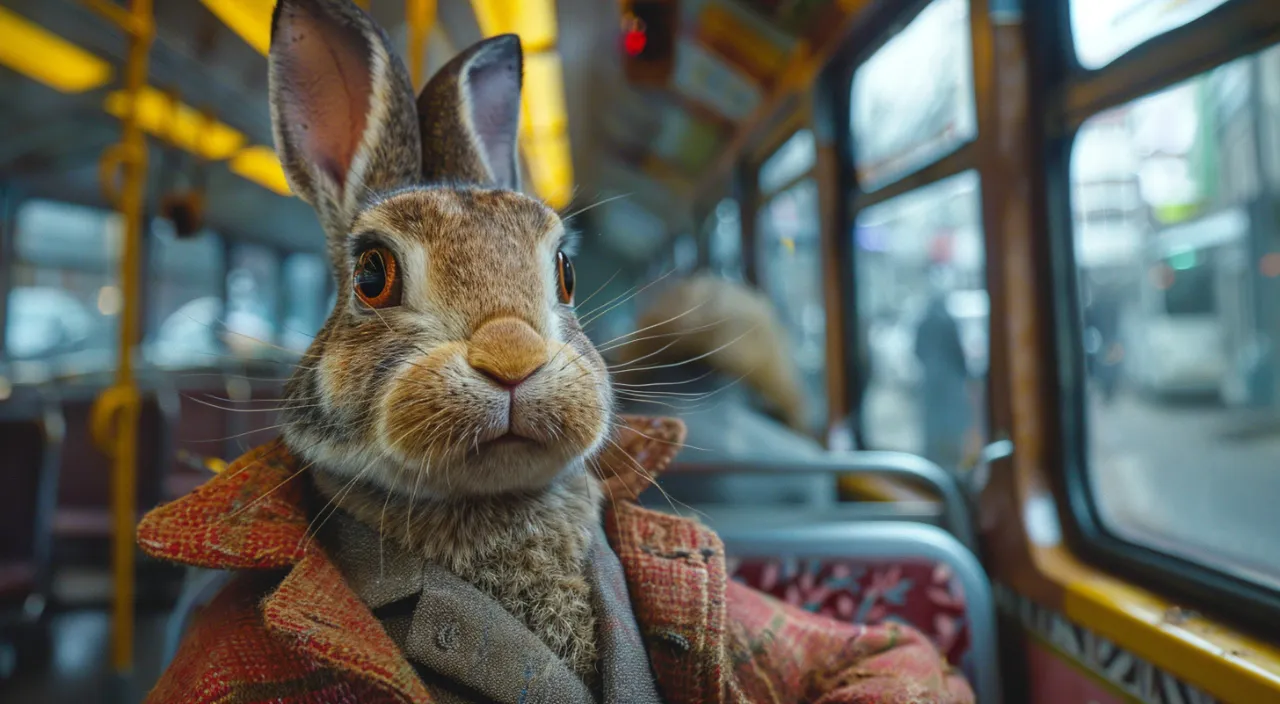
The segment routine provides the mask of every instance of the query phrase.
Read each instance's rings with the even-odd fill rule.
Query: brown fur
[[[673,283],[661,291],[638,317],[637,329],[644,330],[634,342],[618,347],[618,357],[623,364],[643,358],[642,366],[661,365],[701,357],[704,363],[732,377],[742,377],[744,382],[780,411],[788,424],[798,430],[807,430],[801,387],[786,337],[776,317],[771,301],[762,294],[727,280],[707,275],[698,275]]]
[[[272,115],[280,158],[294,190],[314,207],[326,231],[340,298],[286,387],[284,442],[306,461],[327,496],[390,539],[443,564],[496,598],[583,674],[594,666],[594,622],[582,568],[591,524],[598,520],[599,491],[582,468],[606,440],[613,406],[608,373],[572,310],[557,297],[556,256],[564,231],[558,215],[541,203],[515,192],[515,140],[520,101],[520,42],[512,36],[483,40],[446,66],[414,101],[403,67],[388,48],[385,34],[362,12],[344,0],[282,0],[277,6],[270,59]],[[395,257],[401,290],[399,305],[374,310],[351,290],[355,257],[368,246],[384,247]],[[530,373],[523,383],[493,378]]]

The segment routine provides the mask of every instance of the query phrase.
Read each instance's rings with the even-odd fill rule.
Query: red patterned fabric
[[[922,631],[953,665],[962,666],[966,664],[970,641],[963,588],[947,566],[924,561],[878,562],[832,559],[730,558],[728,562],[731,578],[806,611],[851,623],[882,623],[891,621],[909,624]]]
[[[393,702],[427,704],[431,701],[416,673],[322,549],[306,537],[307,509],[298,478],[304,468],[277,442],[246,455],[193,494],[150,512],[139,527],[139,543],[152,556],[208,567],[244,570],[196,619],[177,656],[147,700],[156,704]],[[917,630],[895,623],[873,626],[843,623],[800,610],[727,579],[723,547],[716,535],[699,524],[620,501],[605,511],[605,530],[621,564],[659,688],[668,704],[813,702],[819,704],[973,703],[971,689]],[[627,461],[649,472],[668,463],[683,432],[677,421],[631,420],[634,437],[623,445],[638,451]]]

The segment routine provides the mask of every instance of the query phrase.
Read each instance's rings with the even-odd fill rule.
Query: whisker
[[[618,269],[602,284],[582,301],[574,303],[574,309],[575,311],[581,306],[585,305],[601,291],[605,289],[621,272],[622,270]]]
[[[592,313],[582,320],[582,324],[584,327],[590,324],[604,315],[648,289],[662,281],[675,272],[672,268],[666,272],[617,303],[604,310]]]
[[[572,213],[561,218],[562,220],[567,221],[581,214],[614,201],[625,198],[630,197],[633,193],[624,193],[601,200],[577,210]]]
[[[730,341],[714,349],[689,359],[678,362],[636,368],[625,370],[629,373],[677,367],[704,359],[717,353],[740,341],[753,332],[756,326],[752,328]],[[616,367],[612,367],[610,371],[616,371],[628,365],[624,364]]]

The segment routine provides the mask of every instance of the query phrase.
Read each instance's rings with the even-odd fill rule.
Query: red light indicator
[[[626,52],[629,56],[637,56],[643,52],[647,43],[647,36],[643,31],[637,30],[629,30],[624,35],[623,45]]]

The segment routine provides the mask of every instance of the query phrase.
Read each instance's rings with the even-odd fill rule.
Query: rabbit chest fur
[[[509,612],[518,618],[587,683],[594,686],[597,668],[596,623],[586,571],[587,554],[592,539],[589,527],[600,523],[600,494],[595,480],[582,471],[565,476],[544,491],[460,501],[421,501],[411,505],[376,489],[354,486],[324,473],[315,473],[315,483],[320,492],[364,524],[377,527],[382,538],[444,567],[493,597]]]

